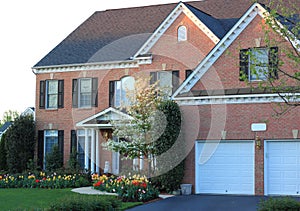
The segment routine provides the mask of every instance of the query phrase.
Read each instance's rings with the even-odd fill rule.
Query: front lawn
[[[49,208],[49,206],[55,202],[63,200],[65,198],[69,198],[74,197],[80,195],[71,191],[71,189],[0,189],[1,206],[1,210],[28,210],[45,209]],[[142,204],[140,203],[126,202],[128,203],[122,203],[122,210]],[[81,197],[108,197],[117,198],[114,196],[99,196],[81,195]]]

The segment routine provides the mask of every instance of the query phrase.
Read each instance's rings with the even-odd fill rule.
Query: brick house
[[[263,25],[263,17],[266,10],[263,5],[243,0],[233,0],[229,2],[222,0],[210,0],[132,8],[96,12],[33,67],[36,78],[36,121],[38,138],[37,153],[39,166],[45,166],[45,154],[49,152],[54,144],[58,144],[64,156],[64,163],[67,163],[72,147],[77,149],[81,166],[94,172],[98,172],[104,168],[106,160],[111,164],[110,172],[117,174],[124,169],[118,153],[103,150],[101,144],[112,137],[112,130],[109,120],[131,117],[118,109],[121,101],[125,100],[125,85],[134,83],[134,77],[141,75],[150,75],[153,80],[160,80],[160,85],[170,86],[169,94],[181,107],[183,119],[182,127],[187,145],[185,178],[183,182],[193,184],[195,193],[270,195],[274,194],[299,195],[300,189],[300,144],[298,133],[300,122],[298,107],[290,111],[275,119],[273,105],[283,100],[277,95],[266,90],[251,89],[249,84],[240,80],[240,70],[244,70],[251,83],[256,85],[258,80],[264,80],[263,76],[252,75],[246,65],[250,62],[248,57],[241,62],[240,58],[245,58],[244,53],[254,48],[268,53],[267,61],[273,52],[285,59],[279,46],[275,45],[271,49],[265,48]],[[134,164],[142,168],[142,160],[135,160]],[[276,33],[271,35],[274,40],[281,39]],[[287,71],[294,71],[291,66],[286,66]],[[287,42],[282,44],[288,46]]]

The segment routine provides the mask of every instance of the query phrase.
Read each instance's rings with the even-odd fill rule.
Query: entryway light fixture
[[[255,140],[256,149],[261,149],[261,139],[258,135],[257,137],[256,135]]]

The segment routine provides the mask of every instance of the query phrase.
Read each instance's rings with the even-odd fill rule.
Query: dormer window
[[[179,26],[178,29],[178,33],[177,37],[178,35],[178,39],[179,43],[181,41],[186,41],[187,39],[187,28],[186,27],[182,25],[183,26]]]

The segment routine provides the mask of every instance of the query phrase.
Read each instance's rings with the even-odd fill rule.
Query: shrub
[[[143,201],[143,202],[151,200],[157,198],[159,193],[157,189],[154,188],[145,176],[142,177],[138,175],[133,175],[132,177],[128,177],[124,176],[114,177],[115,176],[108,177],[104,175],[99,177],[96,176],[98,175],[93,175],[94,183],[93,185],[95,189],[112,193],[117,193],[120,198],[122,198],[122,201],[127,202],[135,202],[139,201],[139,202]]]
[[[181,116],[180,109],[177,103],[173,101],[169,100],[161,103],[158,109],[164,113],[166,117],[167,123],[166,127],[163,133],[160,137],[155,143],[156,152],[157,158],[157,175],[161,174],[162,175],[153,178],[153,185],[159,188],[160,191],[172,192],[173,191],[179,189],[182,180],[184,175],[184,161],[181,160],[184,158],[185,149],[185,145],[184,140],[180,137],[181,121]],[[171,147],[177,150],[172,150],[172,156],[166,153]],[[165,169],[172,169],[165,173]]]
[[[11,126],[7,130],[5,138],[7,154],[7,163],[9,172],[14,173],[20,173],[26,170],[28,161],[34,158],[35,142],[35,127],[33,117],[28,115],[29,116],[21,116],[17,118]]]
[[[117,197],[101,196],[81,196],[80,195],[70,198],[64,198],[61,200],[50,205],[50,211],[58,210],[62,210],[85,211],[83,210],[90,211],[100,211],[115,210],[119,210],[121,206],[121,201],[116,198]]]
[[[51,172],[52,171],[56,171],[61,168],[63,167],[63,156],[59,149],[58,145],[54,145],[51,152],[46,155],[46,170]]]
[[[281,211],[285,210],[292,211],[300,211],[300,202],[290,197],[282,197],[280,198],[270,198],[266,200],[262,200],[259,204],[258,209],[258,211]]]
[[[7,163],[7,151],[5,145],[5,138],[6,134],[3,134],[1,138],[0,139],[0,170],[4,170],[2,171],[8,170]]]

